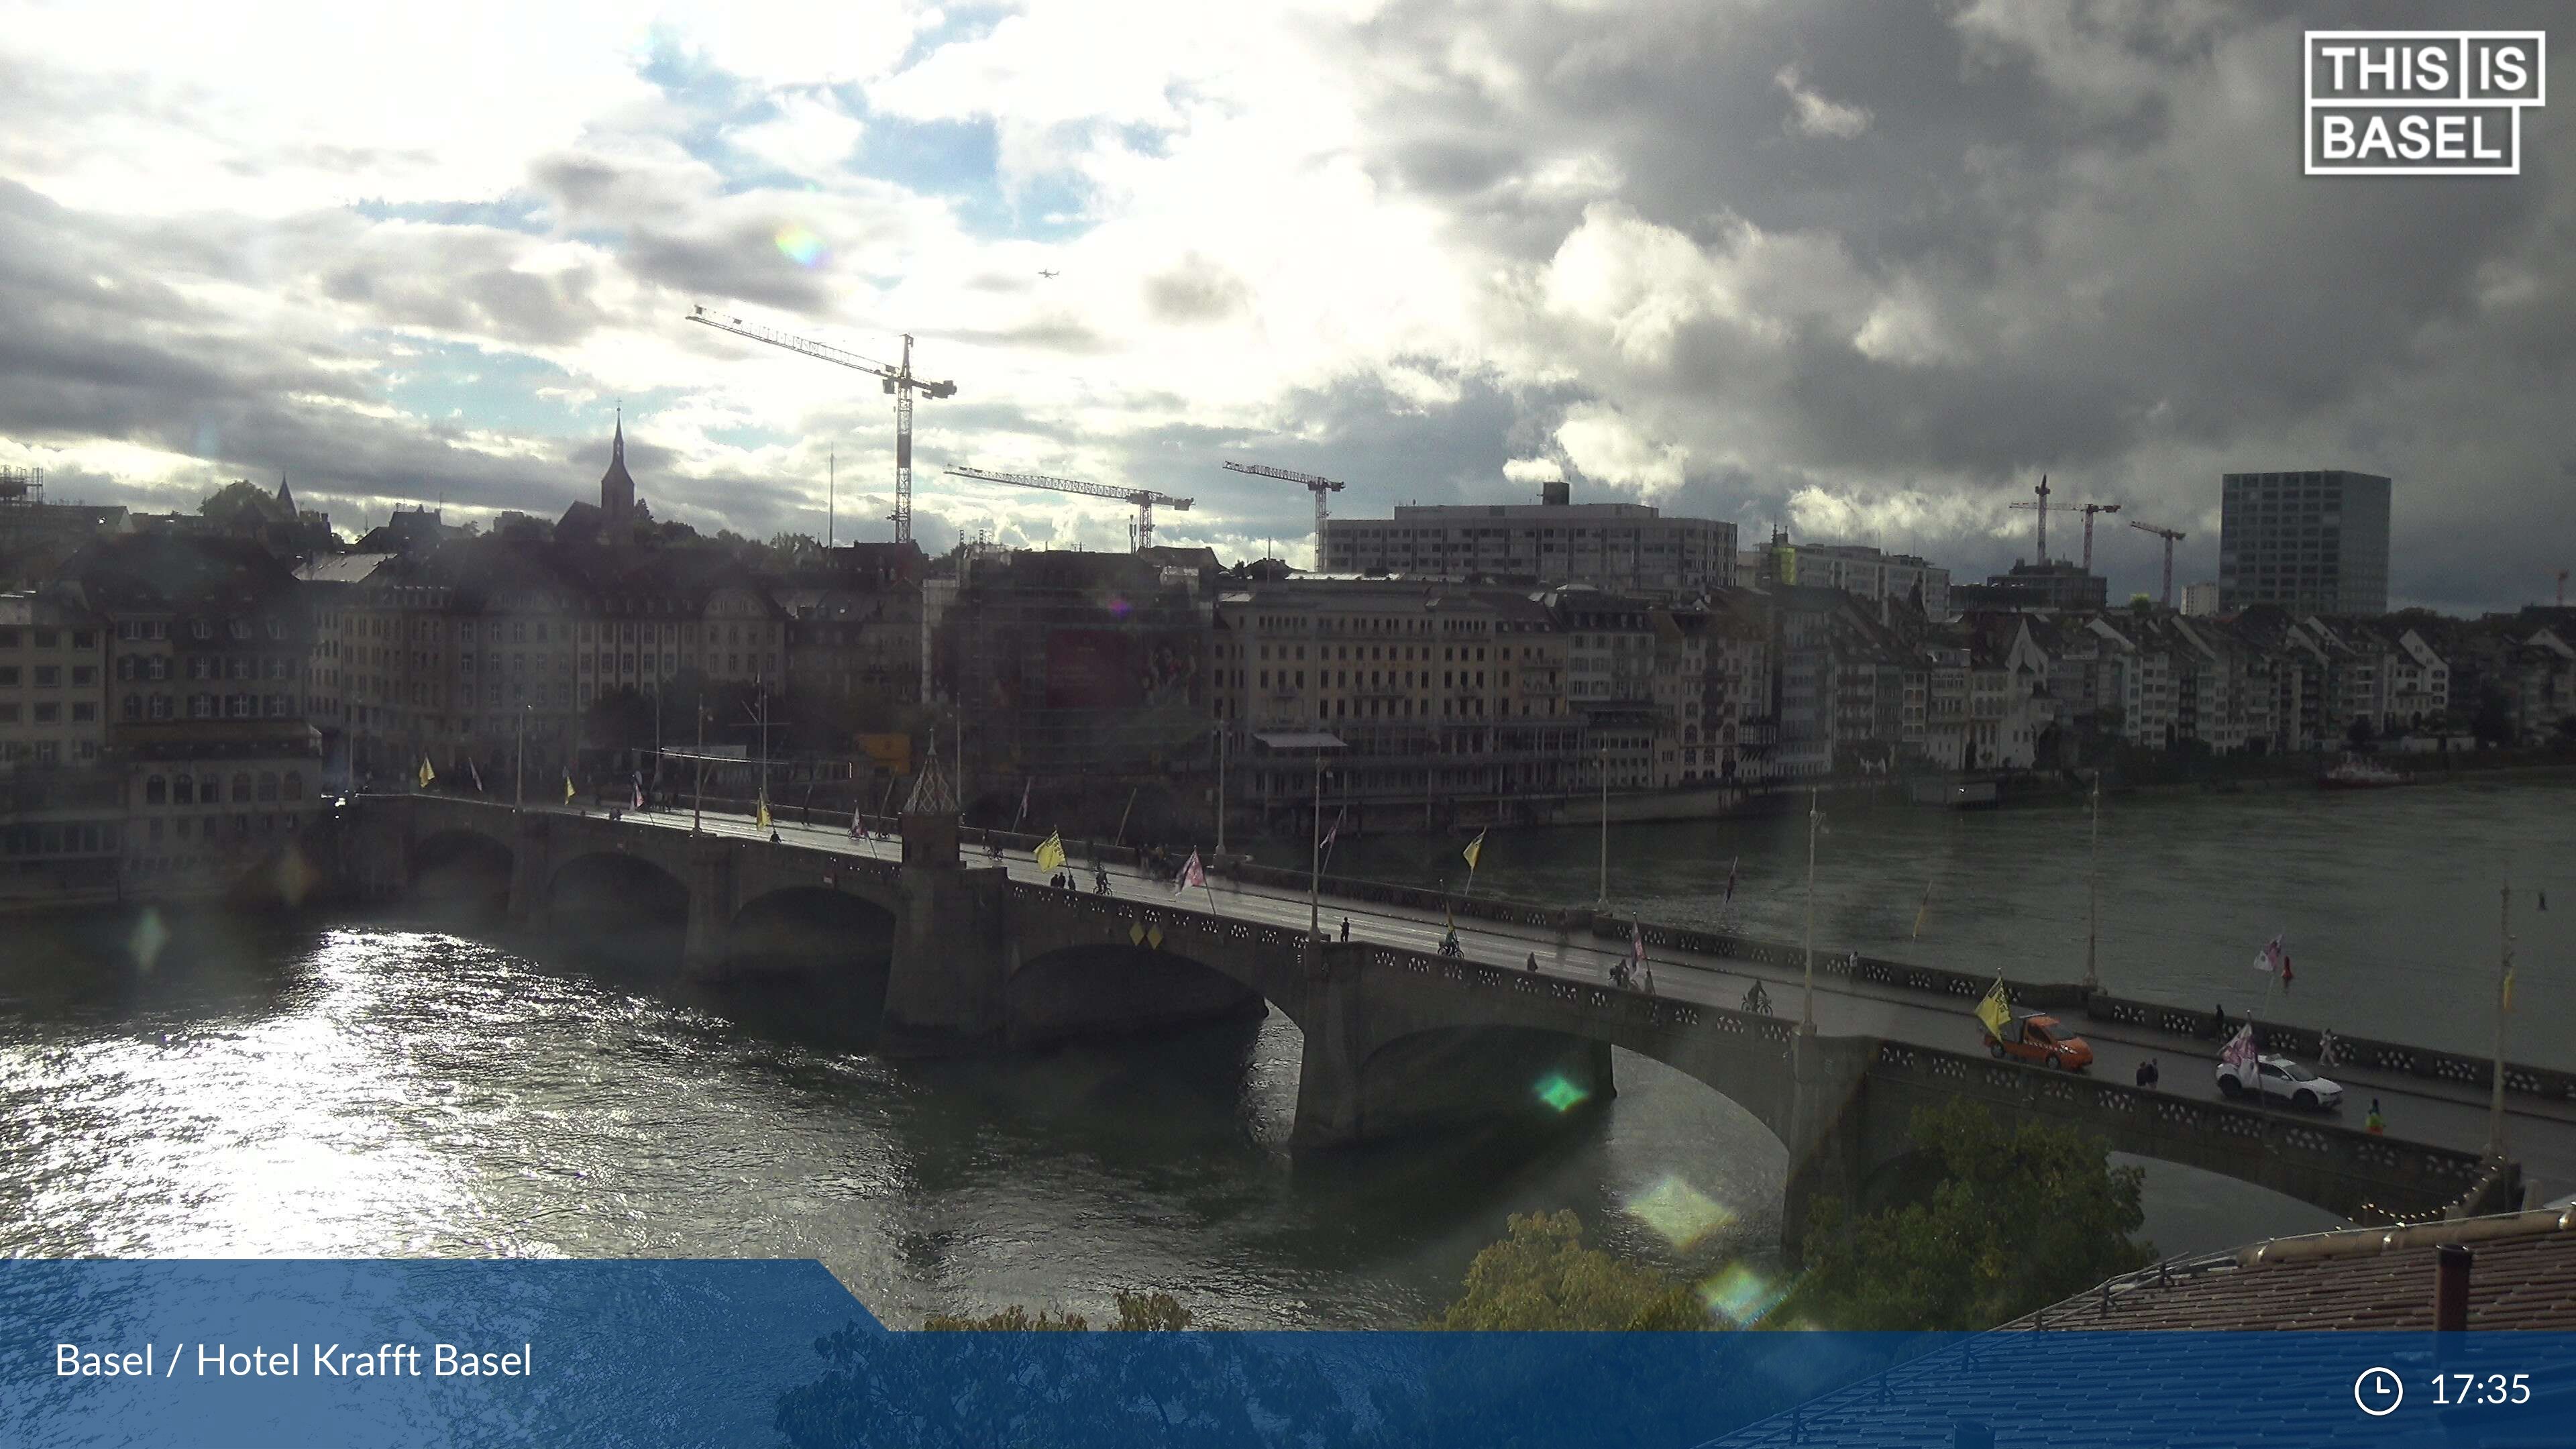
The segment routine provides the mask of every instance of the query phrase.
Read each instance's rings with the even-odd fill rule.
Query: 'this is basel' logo
[[[2544,31],[2418,31],[2310,31],[2305,38],[2305,172],[2309,175],[2519,175],[2523,108],[2546,104]]]

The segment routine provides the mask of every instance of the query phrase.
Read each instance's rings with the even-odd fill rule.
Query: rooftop
[[[2449,1242],[2474,1250],[2467,1327],[2475,1329],[2576,1329],[2576,1206],[2388,1228],[2363,1228],[2263,1241],[2230,1252],[2161,1266],[2120,1278],[2005,1326],[2009,1329],[2430,1330],[2433,1324],[2434,1248]]]

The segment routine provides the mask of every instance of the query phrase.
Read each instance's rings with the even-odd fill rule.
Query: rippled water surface
[[[1119,1289],[1168,1289],[1212,1320],[1240,1325],[1409,1323],[1450,1295],[1467,1260],[1512,1211],[1575,1206],[1618,1248],[1676,1268],[1774,1262],[1782,1149],[1739,1108],[1652,1062],[1621,1054],[1617,1102],[1556,1143],[1395,1148],[1314,1163],[1287,1154],[1301,1042],[1282,1017],[1164,1040],[983,1061],[897,1066],[793,992],[707,994],[638,979],[556,941],[458,933],[428,918],[347,917],[262,926],[177,914],[151,970],[136,964],[129,915],[12,924],[0,989],[0,1252],[47,1255],[728,1255],[818,1257],[892,1322],[1016,1302],[1099,1309]],[[2105,813],[2105,976],[2136,995],[2244,1002],[2261,982],[2243,963],[2272,931],[2288,930],[2300,966],[2295,1008],[2340,1027],[2478,1048],[2493,983],[2495,879],[2506,864],[2536,889],[2568,870],[2569,789],[2519,784],[2319,799],[2303,795],[2123,802]],[[2081,966],[2084,824],[2072,809],[1956,815],[1898,810],[1838,817],[1823,843],[1819,909],[1826,940],[1980,969]],[[1627,828],[1614,836],[1613,898],[1654,917],[1715,922],[1728,859],[1742,856],[1744,924],[1792,935],[1800,919],[1804,822]],[[2318,1223],[2314,1212],[2200,1173],[2156,1169],[2150,1227],[2165,1247],[2207,1246]],[[2564,913],[2524,914],[2516,1055],[2571,1064]],[[1478,888],[1577,901],[1592,895],[1592,836],[1560,832],[1492,839]],[[1734,1217],[1683,1249],[1625,1207],[1666,1184],[1686,1185]],[[1431,879],[1446,869],[1447,842],[1363,841],[1340,866]],[[1921,941],[1906,942],[1928,879],[1934,892]]]

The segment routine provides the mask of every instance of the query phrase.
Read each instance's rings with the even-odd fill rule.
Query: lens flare
[[[1107,610],[1114,617],[1123,620],[1133,612],[1134,605],[1123,596],[1112,595],[1107,602]]]
[[[1625,1209],[1659,1234],[1677,1249],[1687,1249],[1707,1235],[1734,1222],[1739,1214],[1710,1198],[1678,1176],[1670,1175],[1627,1201]]]
[[[163,923],[156,907],[146,906],[130,937],[128,945],[138,970],[147,974],[154,970],[159,956],[170,940],[170,933]]]
[[[1699,1296],[1710,1311],[1739,1325],[1754,1323],[1771,1311],[1785,1295],[1786,1285],[1740,1262],[1732,1264],[1699,1286]]]
[[[811,268],[819,265],[828,258],[829,252],[822,238],[801,224],[789,224],[776,234],[774,240],[779,251],[800,266]]]
[[[1551,1074],[1539,1083],[1536,1093],[1540,1100],[1559,1113],[1567,1112],[1589,1098],[1590,1093],[1570,1081],[1561,1074]]]

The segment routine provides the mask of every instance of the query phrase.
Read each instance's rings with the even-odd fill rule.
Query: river
[[[1400,1326],[1452,1296],[1465,1263],[1513,1211],[1576,1207],[1609,1246],[1697,1277],[1775,1275],[1782,1152],[1745,1113],[1667,1068],[1622,1054],[1619,1099],[1572,1136],[1545,1146],[1408,1145],[1317,1163],[1288,1154],[1300,1040],[1282,1017],[1157,1042],[1070,1048],[1006,1060],[893,1065],[790,993],[706,992],[641,983],[556,941],[461,933],[418,915],[343,915],[267,924],[174,913],[146,968],[126,916],[12,922],[0,991],[0,1252],[39,1255],[698,1255],[818,1257],[890,1322],[1019,1303],[1100,1311],[1115,1291],[1169,1290],[1210,1321],[1241,1326]],[[2323,798],[2302,795],[2116,800],[2103,812],[2104,977],[2127,994],[2247,1006],[2263,983],[2245,964],[2274,931],[2287,931],[2298,981],[2274,1015],[2476,1050],[2491,1019],[2498,872],[2553,895],[2567,866],[2568,785],[2528,782]],[[1955,815],[1901,809],[1837,814],[1819,843],[1819,939],[1948,964],[2044,977],[2081,970],[2085,821],[2076,808]],[[1654,918],[1715,924],[1729,861],[1741,857],[1737,908],[1747,929],[1793,937],[1803,917],[1804,820],[1613,829],[1613,901]],[[2152,1167],[2148,1232],[2168,1251],[2323,1225],[2323,1214],[2220,1178]],[[2515,1055],[2568,1065],[2565,913],[2520,913]],[[1595,836],[1579,831],[1494,836],[1475,888],[1562,902],[1592,895]],[[1459,841],[1357,841],[1336,868],[1436,880]],[[1711,1206],[1706,1232],[1679,1243],[1640,1209],[1685,1191]],[[1908,940],[1927,879],[1934,887],[1920,940]]]

